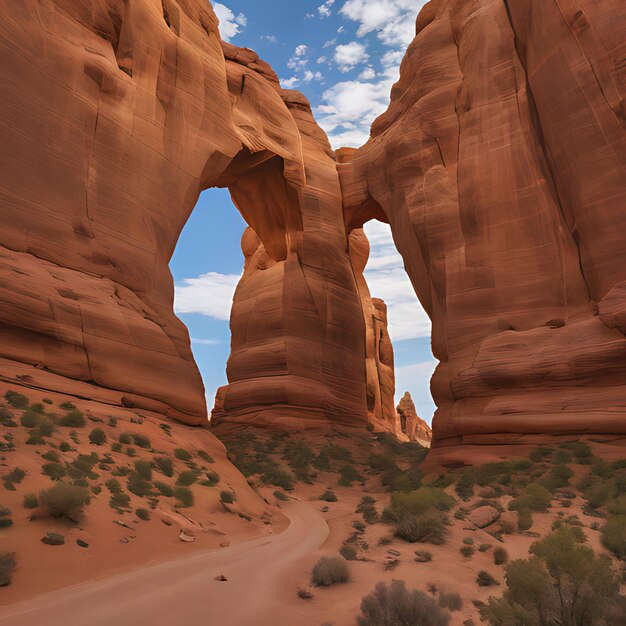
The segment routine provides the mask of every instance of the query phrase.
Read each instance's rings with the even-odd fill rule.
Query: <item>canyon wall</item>
[[[207,423],[204,389],[190,350],[188,331],[173,313],[173,284],[168,264],[180,233],[203,188],[227,185],[239,210],[254,230],[243,237],[247,271],[234,299],[232,354],[228,365],[229,387],[220,390],[215,417],[247,421],[337,422],[366,424],[365,325],[346,240],[338,175],[327,138],[314,122],[307,100],[298,93],[282,90],[274,72],[252,52],[220,42],[217,21],[207,0],[89,0],[26,0],[18,3],[0,1],[0,75],[4,89],[0,109],[3,166],[0,172],[0,377],[5,381],[75,394],[83,398],[151,409],[191,425]]]
[[[623,4],[615,0],[431,0],[417,18],[417,34],[402,63],[400,81],[393,87],[389,109],[373,124],[370,141],[361,149],[343,154],[339,165],[347,223],[356,229],[366,220],[385,214],[415,290],[433,322],[432,350],[440,362],[431,384],[438,410],[434,422],[435,444],[519,442],[529,435],[580,433],[626,435],[626,143],[624,134],[626,73]]]

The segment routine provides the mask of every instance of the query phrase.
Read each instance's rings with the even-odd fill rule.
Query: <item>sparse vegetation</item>
[[[356,560],[357,554],[357,550],[351,545],[345,544],[340,547],[339,552],[343,558],[349,561],[352,560]]]
[[[380,581],[375,587],[374,591],[363,598],[361,604],[361,613],[357,619],[358,626],[399,626],[408,625],[433,626],[448,626],[450,619],[449,613],[438,606],[434,599],[423,592],[416,590],[407,590],[404,581],[394,580],[388,585]]]
[[[0,587],[8,586],[11,582],[13,574],[17,566],[16,554],[13,552],[0,552]]]
[[[136,516],[140,519],[146,521],[150,520],[150,513],[147,509],[143,508],[137,508],[135,511]]]
[[[174,468],[172,460],[169,458],[164,456],[154,457],[154,464],[156,469],[163,474],[168,477],[173,477],[174,473]]]
[[[498,584],[497,580],[488,572],[485,570],[481,570],[478,574],[476,580],[477,584],[482,587],[494,586]]]
[[[324,492],[319,498],[320,500],[328,502],[337,502],[338,499],[336,495],[333,491],[329,489]]]
[[[236,500],[235,494],[231,491],[224,490],[220,492],[220,501],[223,503],[227,504],[231,504],[235,502]]]
[[[418,515],[402,514],[394,524],[394,535],[399,538],[411,543],[419,542],[422,543],[426,542],[440,545],[444,543],[448,532],[446,519],[441,513],[435,511]]]
[[[501,547],[496,547],[493,552],[494,565],[500,565],[508,563],[508,553],[505,548]]]
[[[190,461],[192,458],[192,454],[185,449],[181,448],[175,448],[174,453],[175,458],[179,460],[186,461]]]
[[[24,494],[23,501],[23,507],[27,509],[36,509],[39,505],[39,501],[36,495],[32,493]]]
[[[169,497],[174,497],[174,488],[166,483],[157,481],[153,484],[162,496]]]
[[[457,593],[453,592],[443,592],[439,594],[438,601],[439,606],[443,608],[447,609],[452,612],[456,611],[460,611],[462,609],[463,603],[461,596]]]
[[[348,581],[348,568],[345,559],[338,557],[321,557],[313,568],[311,575],[311,581],[314,586],[330,586],[337,583],[344,583]]]
[[[84,416],[82,412],[73,408],[65,414],[65,415],[58,419],[57,424],[64,427],[77,428],[83,427],[87,424]],[[64,408],[64,405],[61,405],[61,408]]]
[[[183,486],[174,488],[174,496],[178,501],[180,507],[189,507],[193,506],[194,502],[194,498],[193,493],[188,487],[181,487]]]
[[[196,472],[192,471],[185,471],[180,473],[176,482],[177,485],[188,486],[192,485],[196,482],[198,477]]]
[[[106,433],[103,429],[98,427],[92,430],[89,434],[89,441],[91,444],[100,446],[105,444],[107,439]]]
[[[72,485],[63,482],[59,482],[49,489],[42,491],[39,496],[39,500],[52,517],[63,517],[76,522],[82,516],[83,508],[89,501],[89,491],[83,487]]]

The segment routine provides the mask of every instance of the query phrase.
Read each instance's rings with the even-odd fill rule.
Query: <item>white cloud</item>
[[[336,38],[332,38],[334,39],[327,40],[323,45],[324,50],[325,49],[332,46],[336,43]]]
[[[222,39],[229,42],[234,36],[241,32],[241,29],[247,25],[247,17],[242,13],[235,15],[231,9],[220,3],[214,3],[213,8],[216,15],[219,20],[219,28]]]
[[[278,43],[278,40],[276,36],[274,35],[264,35],[260,38],[263,40],[269,41],[270,43],[274,43],[274,44]]]
[[[322,81],[323,79],[323,75],[318,71],[314,72],[309,70],[306,70],[303,75],[303,81],[308,82],[312,81],[313,80]]]
[[[291,77],[287,79],[280,79],[281,86],[286,89],[290,89],[297,85],[299,81],[298,77],[294,76]]]
[[[335,1],[336,0],[327,0],[323,4],[319,6],[317,10],[321,18],[329,17],[332,13],[331,8]]]
[[[317,59],[316,63],[319,64],[321,64],[326,63],[327,59],[326,56],[321,56]]]
[[[175,285],[175,297],[174,308],[177,313],[195,313],[221,320],[229,320],[234,291],[241,277],[236,274],[222,274],[214,272],[209,272],[194,278],[185,278],[182,282]]]
[[[359,76],[359,79],[364,80],[369,80],[373,79],[376,75],[376,73],[372,67],[368,67],[363,70]]]
[[[342,7],[340,11],[343,16],[359,23],[357,36],[361,37],[371,32],[375,31],[380,40],[390,46],[407,46],[413,38],[415,33],[415,20],[421,8],[426,4],[426,0],[348,0]]]
[[[222,343],[221,341],[216,339],[194,338],[192,336],[191,340],[192,344],[201,345],[218,345]]]
[[[388,309],[389,332],[393,342],[397,341],[431,336],[431,322],[416,296],[412,285],[404,268],[403,261],[394,244],[389,225],[376,221],[370,221],[365,226],[365,231],[370,243],[370,257],[364,273],[372,296],[384,299]]]
[[[369,56],[364,45],[357,42],[351,42],[347,44],[338,45],[335,50],[334,59],[341,71],[346,72],[352,69],[359,64],[368,60]]]
[[[287,65],[291,70],[296,71],[301,70],[307,65],[308,61],[307,55],[308,47],[304,44],[300,44],[295,48],[294,53],[290,59],[288,60]]]

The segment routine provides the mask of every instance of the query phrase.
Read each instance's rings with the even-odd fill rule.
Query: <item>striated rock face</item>
[[[187,330],[173,314],[173,286],[168,263],[185,222],[203,188],[228,185],[237,206],[256,234],[243,237],[248,266],[234,305],[232,354],[228,368],[230,386],[220,392],[217,412],[250,421],[282,417],[365,423],[366,407],[363,317],[347,249],[338,176],[326,137],[313,120],[308,103],[300,94],[281,90],[274,72],[252,52],[221,43],[215,17],[207,0],[89,0],[26,0],[0,6],[1,145],[6,157],[0,172],[0,376],[6,380],[159,411],[189,424],[206,423],[204,389],[191,353]]]
[[[432,432],[430,426],[422,419],[417,414],[413,400],[409,392],[405,392],[397,407],[397,414],[399,422],[400,433],[407,437],[411,441],[416,442],[428,447],[431,445],[432,437]]]
[[[371,140],[358,151],[345,153],[339,163],[347,224],[355,228],[384,212],[417,294],[433,321],[433,352],[441,362],[431,383],[438,409],[434,422],[435,444],[517,442],[527,435],[578,433],[626,434],[626,238],[626,142],[624,137],[626,76],[623,5],[616,0],[567,2],[559,0],[432,0],[417,18],[417,35],[406,55],[386,113],[373,124]]]

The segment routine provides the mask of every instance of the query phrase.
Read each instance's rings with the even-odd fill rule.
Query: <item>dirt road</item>
[[[201,553],[160,563],[102,580],[91,581],[35,597],[23,602],[0,608],[0,626],[271,626],[277,626],[276,609],[281,584],[280,580],[298,560],[317,549],[328,537],[328,525],[314,506],[307,502],[290,502],[283,509],[291,521],[287,530],[275,536],[256,539],[227,548]],[[222,583],[213,579],[223,574],[228,580]]]

